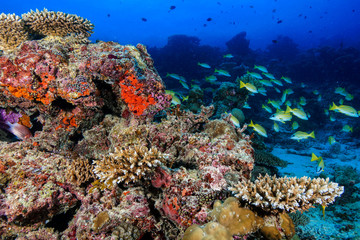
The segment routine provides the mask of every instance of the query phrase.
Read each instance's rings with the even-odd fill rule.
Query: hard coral
[[[37,10],[35,11],[31,11],[27,13],[22,15],[22,17],[26,24],[33,31],[39,34],[47,36],[55,36],[64,37],[70,34],[81,34],[85,37],[89,37],[91,35],[94,25],[88,20],[80,17],[74,14],[69,14],[61,12],[48,11],[45,7],[42,11]]]
[[[329,182],[329,178],[325,179],[320,178],[312,179],[308,177],[296,178],[285,177],[281,178],[272,177],[265,175],[264,177],[259,176],[255,183],[250,182],[250,180],[239,182],[236,186],[228,188],[241,200],[253,206],[260,208],[265,211],[278,212],[294,212],[298,210],[302,211],[307,210],[315,204],[319,204],[325,206],[335,201],[335,198],[343,194],[344,188],[333,182]]]
[[[126,184],[133,182],[137,182],[142,179],[149,176],[149,174],[153,171],[155,167],[165,163],[168,155],[162,153],[158,151],[156,147],[151,147],[149,150],[147,147],[140,144],[121,149],[116,147],[114,152],[109,154],[110,155],[102,160],[94,161],[95,166],[94,171],[99,179],[107,185],[111,186],[115,183],[119,183],[123,182]]]
[[[24,21],[18,16],[14,14],[6,14],[2,13],[0,16],[0,50],[10,50],[15,48],[21,44],[23,42],[28,39],[28,33],[25,28]]]

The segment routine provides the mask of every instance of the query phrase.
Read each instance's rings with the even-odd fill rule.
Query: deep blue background
[[[11,1],[2,1],[0,10],[5,13],[15,13],[19,15],[27,12],[31,9],[37,9],[41,10],[45,7],[50,10],[76,14],[88,19],[95,24],[95,32],[91,38],[92,42],[98,39],[106,41],[110,40],[117,41],[122,44],[131,44],[142,43],[149,46],[156,46],[160,47],[166,44],[168,36],[176,34],[183,34],[200,37],[202,44],[208,44],[225,48],[225,42],[241,31],[246,31],[252,49],[264,48],[279,35],[289,36],[302,48],[310,48],[322,45],[331,45],[336,47],[340,45],[360,47],[360,0],[318,0],[314,1],[306,0],[231,0],[137,0],[117,1],[113,0],[97,1],[86,0],[76,1],[65,0],[61,1],[29,1],[13,0]],[[171,6],[177,6],[174,10],[169,11]],[[211,22],[206,20],[212,18]],[[146,22],[141,19],[146,18]]]

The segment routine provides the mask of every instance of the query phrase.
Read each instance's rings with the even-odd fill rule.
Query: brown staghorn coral
[[[98,178],[103,182],[109,187],[113,186],[113,184],[123,182],[127,184],[131,182],[136,182],[145,177],[151,172],[158,166],[165,163],[167,159],[167,155],[162,153],[155,147],[148,148],[139,142],[140,144],[135,145],[122,148],[116,147],[114,152],[109,154],[110,155],[102,160],[94,161],[95,166],[94,171]]]
[[[14,14],[6,14],[2,13],[0,16],[0,50],[9,50],[14,49],[23,42],[28,39],[28,34],[26,30],[25,29],[24,21],[18,16]]]
[[[66,178],[78,186],[80,186],[96,178],[94,174],[93,171],[94,166],[89,163],[89,160],[78,157],[79,158],[74,158],[68,166],[66,172]]]
[[[335,197],[339,196],[343,193],[344,188],[333,182],[329,182],[329,178],[325,179],[321,178],[311,179],[308,177],[297,178],[285,177],[281,178],[271,177],[268,175],[260,176],[254,183],[249,180],[240,182],[235,186],[229,188],[237,198],[254,206],[260,208],[265,211],[278,212],[294,212],[298,210],[302,211],[307,210],[315,204],[318,204],[326,206],[335,201]]]
[[[47,36],[56,36],[63,37],[67,36],[71,34],[82,35],[85,37],[89,37],[93,32],[94,25],[88,20],[78,16],[74,14],[69,14],[61,12],[48,11],[45,7],[42,11],[37,10],[35,11],[31,11],[27,13],[22,15],[23,20],[30,29],[35,32]]]

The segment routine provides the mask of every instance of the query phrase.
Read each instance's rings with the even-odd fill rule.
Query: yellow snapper
[[[231,54],[226,54],[222,56],[224,57],[222,58],[228,58],[229,59],[235,57]]]
[[[352,94],[348,93],[349,94],[346,94],[345,98],[348,102],[349,101],[353,100],[354,96]]]
[[[266,110],[267,112],[272,113],[272,109],[267,105],[262,104],[262,108]]]
[[[331,119],[329,120],[333,122],[336,121],[336,118],[332,115],[330,115],[329,119]]]
[[[297,108],[293,108],[292,110],[289,106],[287,106],[286,111],[286,113],[290,113],[290,112],[297,117],[304,120],[308,120],[307,114],[302,110]]]
[[[319,103],[322,99],[322,95],[321,94],[319,95],[318,96],[317,100]]]
[[[240,126],[240,122],[239,121],[234,115],[230,114],[231,115],[230,120],[234,125],[234,126],[239,128]]]
[[[271,100],[269,99],[267,103],[272,105],[275,109],[280,109],[280,103],[279,102],[275,100]]]
[[[175,79],[178,80],[183,80],[183,79],[180,75],[173,73],[168,73],[167,72],[166,77],[170,77]]]
[[[276,87],[274,87],[274,89],[277,93],[281,93],[281,91]]]
[[[259,73],[253,72],[251,72],[247,71],[247,74],[254,78],[258,79],[262,79],[262,77]]]
[[[274,83],[279,86],[283,86],[282,82],[281,81],[276,79],[275,79],[270,80]]]
[[[260,87],[259,89],[258,87],[258,92],[263,95],[266,96],[268,95],[266,94],[267,92],[265,88],[264,87]]]
[[[178,105],[182,104],[181,103],[181,100],[175,95],[171,97],[173,98],[172,99],[171,104]]]
[[[214,73],[218,73],[216,74],[229,77],[231,77],[231,76],[228,71],[219,69],[215,69],[214,72]]]
[[[341,131],[348,132],[353,132],[353,127],[351,127],[348,125],[344,125]]]
[[[189,89],[189,88],[188,84],[184,81],[183,80],[179,80],[179,82],[185,89]]]
[[[328,109],[324,109],[324,112],[326,116],[329,116],[329,110]]]
[[[302,87],[300,88],[305,88],[306,87],[306,83],[305,85],[302,81],[300,85]]]
[[[333,101],[333,105],[328,109],[331,110],[342,113],[348,116],[353,117],[359,117],[359,115],[357,111],[352,107],[347,105],[342,105],[336,106],[334,102]]]
[[[291,107],[292,105],[291,101],[289,100],[288,99],[285,103],[285,105]]]
[[[286,89],[285,88],[285,92],[287,93],[287,95],[293,94],[295,92],[290,88]]]
[[[208,69],[212,67],[210,65],[206,63],[201,63],[199,62],[196,64],[204,68],[208,68]]]
[[[285,91],[284,90],[281,98],[281,102],[284,103],[286,100],[287,92]]]
[[[272,87],[273,85],[271,82],[271,81],[263,79],[258,81],[263,84],[265,86]]]
[[[301,106],[305,106],[307,103],[305,98],[304,97],[300,97],[300,99],[299,103]]]
[[[268,78],[272,80],[276,79],[275,78],[273,74],[266,72],[261,73]]]
[[[216,82],[217,78],[216,76],[212,75],[210,76],[205,77],[205,81],[211,83],[209,84],[214,84]]]
[[[251,109],[251,108],[247,102],[245,102],[242,108]]]
[[[328,139],[328,143],[331,145],[335,143],[336,143],[336,141],[334,137],[333,136],[329,136]]]
[[[346,96],[348,94],[346,90],[345,89],[345,88],[338,87],[335,89],[335,93],[338,94],[343,95],[341,96]]]
[[[316,173],[318,173],[318,174],[322,172],[323,170],[324,172],[324,161],[322,157],[320,157],[322,156],[318,157],[313,153],[312,152],[311,162],[313,161],[317,161],[317,164]]]
[[[275,121],[273,127],[273,128],[275,132],[279,132],[279,126]]]
[[[247,83],[245,84],[244,82],[240,81],[240,88],[244,88],[244,87],[249,91],[253,93],[258,93],[258,91],[256,87],[252,84],[251,83]]]
[[[266,131],[262,126],[258,124],[254,124],[251,119],[251,123],[247,126],[252,127],[253,127],[254,131],[255,131],[260,135],[266,137],[267,137],[267,135]]]
[[[172,90],[165,90],[165,93],[171,95],[171,96],[175,96],[176,93]]]
[[[315,95],[319,95],[319,91],[317,90],[313,90],[313,94]]]
[[[295,120],[292,124],[292,130],[295,130],[299,128],[299,125]]]
[[[282,76],[281,79],[290,84],[292,84],[292,82],[291,78]]]
[[[301,132],[303,131],[298,131],[294,133],[290,138],[291,139],[299,141],[303,139],[306,139],[310,137],[315,138],[314,131],[310,132],[312,133]]]
[[[343,105],[344,101],[344,99],[340,99],[339,102],[340,105]]]
[[[268,73],[268,71],[266,67],[259,65],[254,65],[254,69],[257,69],[265,73]]]
[[[269,119],[276,121],[278,121],[284,123],[286,121],[291,121],[292,117],[293,116],[289,113],[284,112],[286,111],[278,111],[278,112],[272,115]]]
[[[189,96],[184,96],[182,99],[182,101],[187,101],[189,98]]]

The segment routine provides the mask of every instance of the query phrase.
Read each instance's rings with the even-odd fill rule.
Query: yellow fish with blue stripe
[[[240,88],[244,88],[244,87],[249,91],[253,93],[258,93],[258,91],[256,87],[252,84],[251,83],[247,83],[245,84],[244,82],[240,81]]]
[[[311,162],[313,161],[317,161],[317,164],[316,173],[318,173],[318,174],[322,172],[323,170],[324,172],[324,161],[322,157],[320,156],[321,157],[317,157],[313,152],[312,155]]]
[[[334,101],[333,104],[329,109],[330,110],[342,113],[348,116],[353,117],[359,117],[358,113],[353,107],[346,105],[338,105],[340,106],[335,105]]]
[[[253,128],[254,130],[255,131],[260,135],[264,137],[267,137],[267,135],[266,131],[262,126],[258,124],[254,124],[251,119],[251,123],[248,126]]]
[[[254,69],[257,69],[265,73],[268,73],[268,71],[266,67],[259,65],[254,65]]]
[[[290,138],[291,139],[299,141],[305,139],[309,138],[310,137],[315,139],[315,135],[313,130],[311,133],[301,132],[303,131],[298,131],[294,133]]]

